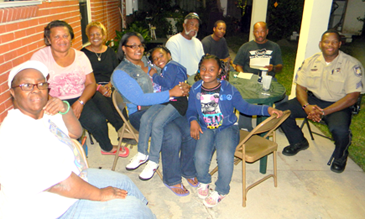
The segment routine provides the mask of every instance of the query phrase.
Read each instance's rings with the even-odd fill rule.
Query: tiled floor
[[[284,134],[277,133],[279,146],[278,155],[278,187],[274,188],[272,178],[250,190],[247,199],[247,207],[243,208],[241,204],[242,195],[241,170],[241,164],[235,166],[229,194],[219,205],[211,209],[205,207],[197,196],[195,188],[191,188],[183,178],[184,185],[190,190],[191,194],[185,197],[178,197],[165,187],[157,174],[149,181],[139,181],[138,174],[142,171],[142,167],[134,171],[126,171],[125,166],[130,158],[137,152],[137,146],[133,147],[128,158],[120,158],[116,170],[129,176],[136,184],[149,201],[149,206],[158,218],[234,218],[343,218],[364,218],[365,212],[365,174],[353,161],[349,159],[346,169],[342,174],[333,173],[326,164],[333,150],[334,146],[332,142],[324,138],[315,136],[315,141],[311,141],[307,130],[303,129],[310,144],[310,148],[292,157],[282,156],[281,150],[288,144]],[[89,162],[91,167],[96,168],[110,169],[113,162],[113,156],[101,155],[97,142],[94,146],[89,144]],[[258,171],[258,163],[248,164],[247,181],[251,182],[261,175]],[[268,161],[268,172],[272,170],[272,155]],[[116,142],[115,132],[111,131],[111,139]],[[216,166],[214,158],[211,166]],[[216,179],[217,175],[213,175],[213,183]]]

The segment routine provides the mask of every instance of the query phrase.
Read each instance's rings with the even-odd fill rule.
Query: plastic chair
[[[138,144],[138,139],[139,135],[137,130],[133,128],[133,127],[130,123],[124,116],[122,112],[123,110],[126,106],[124,102],[122,97],[118,91],[114,91],[112,95],[112,99],[114,106],[124,122],[123,127],[118,130],[118,134],[119,138],[118,147],[117,151],[119,151],[122,146],[122,142],[123,138],[130,138],[135,139]],[[115,171],[116,165],[119,157],[118,153],[116,153],[113,164],[112,169],[112,171]],[[162,180],[162,174],[157,168],[156,172]]]
[[[235,165],[242,161],[242,170],[242,191],[243,197],[242,206],[245,207],[246,205],[246,199],[247,193],[250,189],[273,176],[274,182],[274,186],[277,187],[277,147],[275,131],[277,127],[287,119],[291,112],[288,110],[283,112],[283,115],[279,118],[276,117],[276,115],[271,116],[262,122],[258,125],[250,132],[240,130],[240,141],[237,147],[234,155],[235,157]],[[250,185],[246,187],[246,162],[252,163],[267,155],[273,153],[273,174],[267,174],[262,178],[258,180]],[[212,170],[210,174],[212,175],[218,170],[218,166]],[[266,133],[262,138],[260,135],[261,133]],[[272,135],[273,139],[272,141],[268,139]]]

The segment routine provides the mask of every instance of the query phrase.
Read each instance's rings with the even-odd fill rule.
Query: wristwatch
[[[83,105],[84,105],[84,102],[82,100],[78,99],[78,102]]]

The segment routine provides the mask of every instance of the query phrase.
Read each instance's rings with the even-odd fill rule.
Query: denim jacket
[[[111,82],[113,85],[119,92],[122,96],[124,101],[127,105],[130,114],[131,114],[137,111],[137,106],[149,106],[157,104],[164,103],[169,101],[169,92],[167,91],[162,92],[158,93],[153,93],[153,87],[152,82],[148,74],[145,73],[140,67],[133,64],[129,60],[124,59],[116,68],[111,77]],[[142,60],[145,65],[149,67],[148,72],[152,68],[148,65],[146,57],[143,57]]]
[[[268,110],[268,106],[262,105],[255,105],[247,103],[246,101],[242,99],[241,95],[237,89],[227,81],[223,80],[221,84],[219,100],[218,104],[223,115],[223,124],[217,129],[220,131],[230,126],[234,125],[237,121],[237,117],[234,113],[234,108],[247,115],[258,115],[269,116]],[[189,94],[189,102],[188,109],[186,113],[186,116],[189,122],[189,123],[194,120],[197,120],[203,131],[207,129],[207,126],[204,120],[201,108],[201,87],[204,81],[200,80],[195,83],[191,88]]]

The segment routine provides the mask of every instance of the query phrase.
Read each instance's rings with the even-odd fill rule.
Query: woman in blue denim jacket
[[[130,122],[138,131],[140,127],[140,120],[142,116],[151,105],[168,102],[170,97],[176,97],[188,94],[188,85],[184,84],[176,86],[170,90],[156,93],[148,73],[151,69],[147,62],[147,59],[143,55],[144,49],[142,36],[137,33],[131,32],[125,34],[120,41],[118,52],[119,59],[122,60],[112,75],[111,81],[113,85],[123,97],[128,109]],[[179,117],[165,126],[164,131],[164,137],[161,151],[163,170],[163,180],[166,186],[179,196],[189,195],[189,191],[181,184],[181,176],[185,177],[191,185],[196,186],[197,182],[195,177],[196,173],[193,161],[193,157],[196,141],[190,137],[189,125],[184,117]],[[148,160],[148,156],[142,155],[133,157],[133,162],[126,168],[129,170],[137,168]]]

